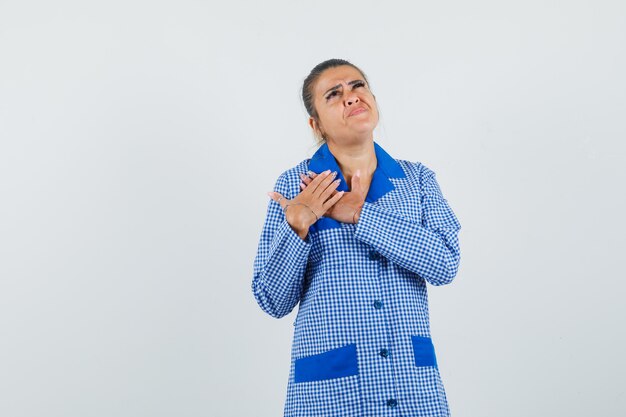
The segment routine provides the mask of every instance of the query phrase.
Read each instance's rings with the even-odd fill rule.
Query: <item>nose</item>
[[[349,107],[350,106],[358,102],[359,102],[359,100],[357,96],[353,94],[348,95],[346,99],[346,103]]]

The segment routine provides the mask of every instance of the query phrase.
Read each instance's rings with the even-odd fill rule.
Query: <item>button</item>
[[[376,309],[381,309],[382,307],[382,302],[379,300],[375,300],[373,304]]]
[[[397,405],[397,400],[393,399],[388,399],[387,401],[387,405],[392,408],[396,407]]]
[[[369,259],[372,260],[376,260],[380,259],[380,254],[374,251],[370,251],[369,254]]]
[[[384,357],[384,358],[388,357],[389,353],[387,349],[385,348],[384,348],[379,351],[380,356]]]

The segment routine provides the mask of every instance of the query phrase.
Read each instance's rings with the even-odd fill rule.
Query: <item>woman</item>
[[[288,314],[299,303],[294,332],[291,363],[284,414],[288,417],[355,416],[449,416],[449,409],[430,334],[426,283],[441,285],[450,283],[456,275],[460,259],[458,236],[460,224],[440,191],[434,172],[421,163],[394,159],[372,138],[378,120],[377,104],[364,73],[346,60],[331,59],[316,66],[304,81],[302,94],[311,127],[322,144],[315,154],[280,175],[272,192],[255,262],[252,289],[259,306],[273,317],[280,318]]]

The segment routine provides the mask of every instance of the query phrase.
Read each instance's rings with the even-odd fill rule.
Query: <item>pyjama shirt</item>
[[[377,165],[357,224],[343,223],[322,215],[310,228],[306,239],[301,239],[287,222],[280,204],[270,199],[253,269],[252,292],[261,309],[275,318],[285,317],[300,303],[294,325],[291,360],[284,411],[284,417],[344,417],[449,416],[450,412],[430,333],[427,284],[438,286],[451,283],[457,272],[460,260],[458,236],[460,224],[441,191],[433,171],[420,162],[394,159],[375,141]],[[335,158],[325,143],[312,157],[285,171],[278,177],[274,189],[290,200],[300,194],[300,173],[334,171],[341,180],[337,190],[350,191]]]

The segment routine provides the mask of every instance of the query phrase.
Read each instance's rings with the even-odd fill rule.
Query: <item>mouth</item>
[[[366,108],[358,108],[356,109],[351,111],[348,116],[349,117],[356,115],[357,115],[366,111]]]

